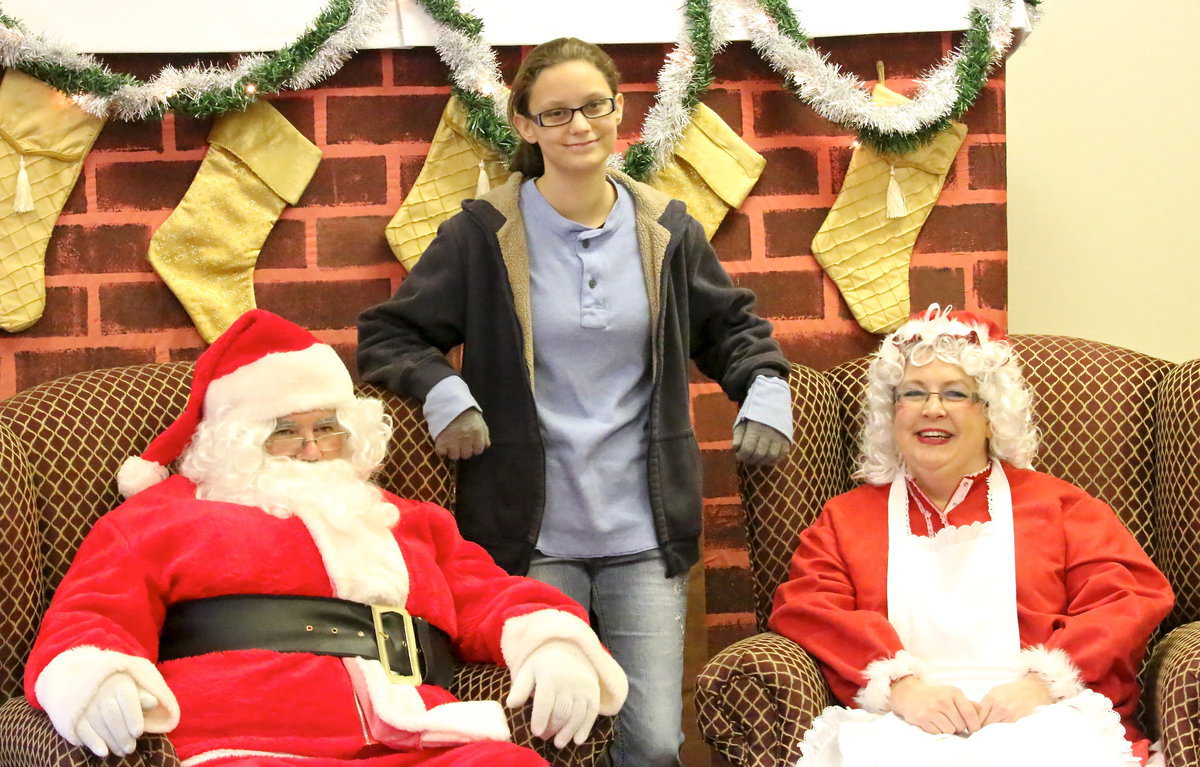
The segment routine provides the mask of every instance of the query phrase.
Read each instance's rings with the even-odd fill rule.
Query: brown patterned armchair
[[[1013,337],[1035,395],[1035,413],[1043,441],[1034,467],[1074,483],[1110,503],[1173,583],[1178,605],[1161,629],[1143,673],[1145,688],[1141,715],[1150,733],[1161,736],[1169,767],[1200,765],[1200,530],[1200,359],[1179,365],[1109,345],[1065,337],[1020,335]],[[856,449],[856,421],[868,360],[858,359],[821,373],[799,366],[793,367],[792,388],[797,442],[786,462],[770,469],[743,469],[740,479],[745,508],[758,628],[764,632],[774,591],[785,578],[799,532],[813,521],[826,500],[853,487],[849,476]],[[735,765],[782,767],[796,762],[804,732],[822,709],[834,701],[813,659],[791,641],[768,631],[732,644],[709,661],[697,682],[696,701],[700,729],[706,741]]]
[[[4,553],[0,599],[0,763],[4,767],[62,767],[82,765],[179,767],[179,762],[167,736],[146,736],[139,741],[139,750],[126,758],[97,759],[86,749],[71,746],[54,731],[46,715],[30,707],[22,695],[22,673],[41,615],[82,539],[96,519],[119,503],[114,474],[125,457],[138,453],[182,411],[190,384],[192,364],[178,363],[153,364],[80,373],[36,386],[0,403],[0,548]],[[433,454],[416,404],[365,385],[359,391],[383,399],[397,426],[379,482],[397,495],[451,505],[454,493],[451,467]],[[528,706],[509,714],[516,742],[533,746],[553,764],[563,767],[586,767],[597,763],[612,737],[612,718],[600,717],[589,742],[559,751],[531,735]],[[462,700],[505,699],[509,685],[507,669],[474,663],[458,669],[454,690]]]

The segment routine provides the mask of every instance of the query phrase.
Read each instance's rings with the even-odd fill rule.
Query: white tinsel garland
[[[119,119],[128,121],[143,119],[165,105],[168,99],[177,93],[186,93],[197,95],[212,91],[223,91],[233,87],[254,68],[260,65],[266,59],[261,53],[241,57],[235,66],[229,69],[212,67],[194,66],[178,69],[169,66],[145,84],[126,86],[116,91],[107,100],[95,99],[96,106],[103,104],[107,111]],[[72,98],[84,109],[89,108],[77,97]]]
[[[492,103],[497,117],[507,122],[507,113],[509,92],[503,80],[494,51],[482,38],[473,38],[464,33],[442,24],[434,20],[434,34],[435,46],[441,58],[450,70],[452,84],[469,92],[487,97]]]
[[[691,119],[690,111],[684,109],[685,98],[694,75],[696,58],[691,46],[689,30],[685,29],[658,76],[657,98],[646,116],[641,139],[652,149],[653,170],[661,169],[671,158],[675,147]],[[495,107],[497,117],[506,121],[509,92],[502,79],[493,49],[479,37],[473,37],[434,18],[433,22],[435,46],[442,60],[449,67],[452,83],[466,91],[488,97]],[[734,0],[712,0],[709,4],[714,54],[727,44],[736,18]],[[609,157],[608,165],[618,169],[622,167],[623,159],[619,153]]]
[[[198,96],[208,93],[226,91],[269,58],[261,53],[241,57],[235,66],[225,69],[200,65],[179,69],[168,66],[149,81],[120,87],[107,97],[91,93],[79,93],[72,96],[73,101],[84,110],[99,117],[115,116],[123,120],[140,120],[155,114],[178,92]],[[314,56],[287,84],[294,89],[308,87],[334,72],[367,40],[389,8],[391,0],[353,0],[350,18],[345,26],[330,36],[318,49]],[[94,57],[73,51],[56,42],[17,28],[0,26],[0,67],[13,68],[25,63],[46,62],[77,72],[101,65]]]
[[[349,21],[345,27],[332,35],[317,51],[314,57],[299,70],[288,83],[289,88],[297,90],[306,89],[337,72],[348,59],[367,42],[387,13],[391,5],[391,0],[361,0],[354,5]]]
[[[41,60],[78,71],[94,66],[98,66],[98,62],[92,56],[73,51],[61,44],[43,37],[31,35],[19,29],[0,26],[0,66],[12,68],[25,61]]]
[[[685,108],[685,99],[695,72],[696,56],[690,41],[690,30],[685,28],[679,36],[676,47],[671,51],[658,75],[656,100],[646,115],[641,136],[644,143],[652,149],[653,170],[659,170],[671,160],[675,147],[691,120],[691,112]],[[711,0],[712,56],[723,50],[729,41],[736,15],[733,0]]]
[[[957,67],[963,52],[956,51],[918,80],[917,92],[910,102],[900,106],[881,106],[873,102],[869,92],[858,78],[844,73],[824,55],[807,45],[802,46],[783,34],[771,18],[755,0],[744,0],[744,20],[750,33],[752,44],[770,64],[793,84],[802,100],[828,120],[857,131],[867,128],[890,134],[911,134],[949,115],[958,97],[959,85]],[[987,23],[993,65],[999,60],[1012,43],[1011,18],[1014,0],[972,0],[970,8],[981,12]]]

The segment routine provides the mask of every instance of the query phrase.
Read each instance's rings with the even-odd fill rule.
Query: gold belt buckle
[[[389,681],[394,684],[411,685],[421,685],[422,677],[419,666],[417,642],[412,618],[410,614],[402,608],[371,604],[371,609],[380,661]],[[382,616],[391,613],[401,615],[412,674],[403,674],[395,672],[391,665],[387,647],[389,636],[383,627]]]

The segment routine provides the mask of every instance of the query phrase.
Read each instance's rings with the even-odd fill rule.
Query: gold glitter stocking
[[[883,155],[864,144],[855,148],[839,196],[812,243],[812,250],[818,262],[838,287],[859,324],[871,333],[891,332],[908,319],[910,313],[909,268],[915,241],[940,194],[944,180],[967,133],[964,124],[955,122],[917,151],[903,155]],[[908,100],[881,85],[876,85],[871,96],[878,105],[897,105]]]
[[[738,208],[755,185],[765,166],[765,160],[747,144],[714,112],[703,104],[697,104],[688,125],[675,148],[673,158],[651,179],[650,184],[674,198],[685,202],[689,213],[701,222],[710,240],[729,210]]]
[[[463,200],[475,197],[506,180],[510,173],[490,149],[469,133],[466,123],[466,112],[459,100],[452,96],[444,109],[421,172],[400,208],[386,227],[386,238],[394,254],[406,269],[411,269],[434,237],[440,224],[458,211]]]
[[[261,247],[286,204],[296,204],[314,174],[322,153],[270,105],[260,100],[243,112],[228,113],[218,118],[209,136],[210,148],[184,199],[153,235],[148,260],[185,307],[205,342],[211,342],[244,312],[255,307],[253,272]]]
[[[63,93],[15,69],[8,69],[0,85],[0,328],[11,333],[27,329],[41,318],[45,304],[44,259],[52,229],[80,173],[84,159],[106,121],[83,111]]]

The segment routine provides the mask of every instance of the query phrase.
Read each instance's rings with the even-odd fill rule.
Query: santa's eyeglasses
[[[335,425],[318,425],[310,436],[295,433],[292,429],[278,430],[267,439],[265,445],[272,454],[291,457],[301,453],[310,441],[315,443],[321,453],[336,451],[341,449],[348,432]]]

